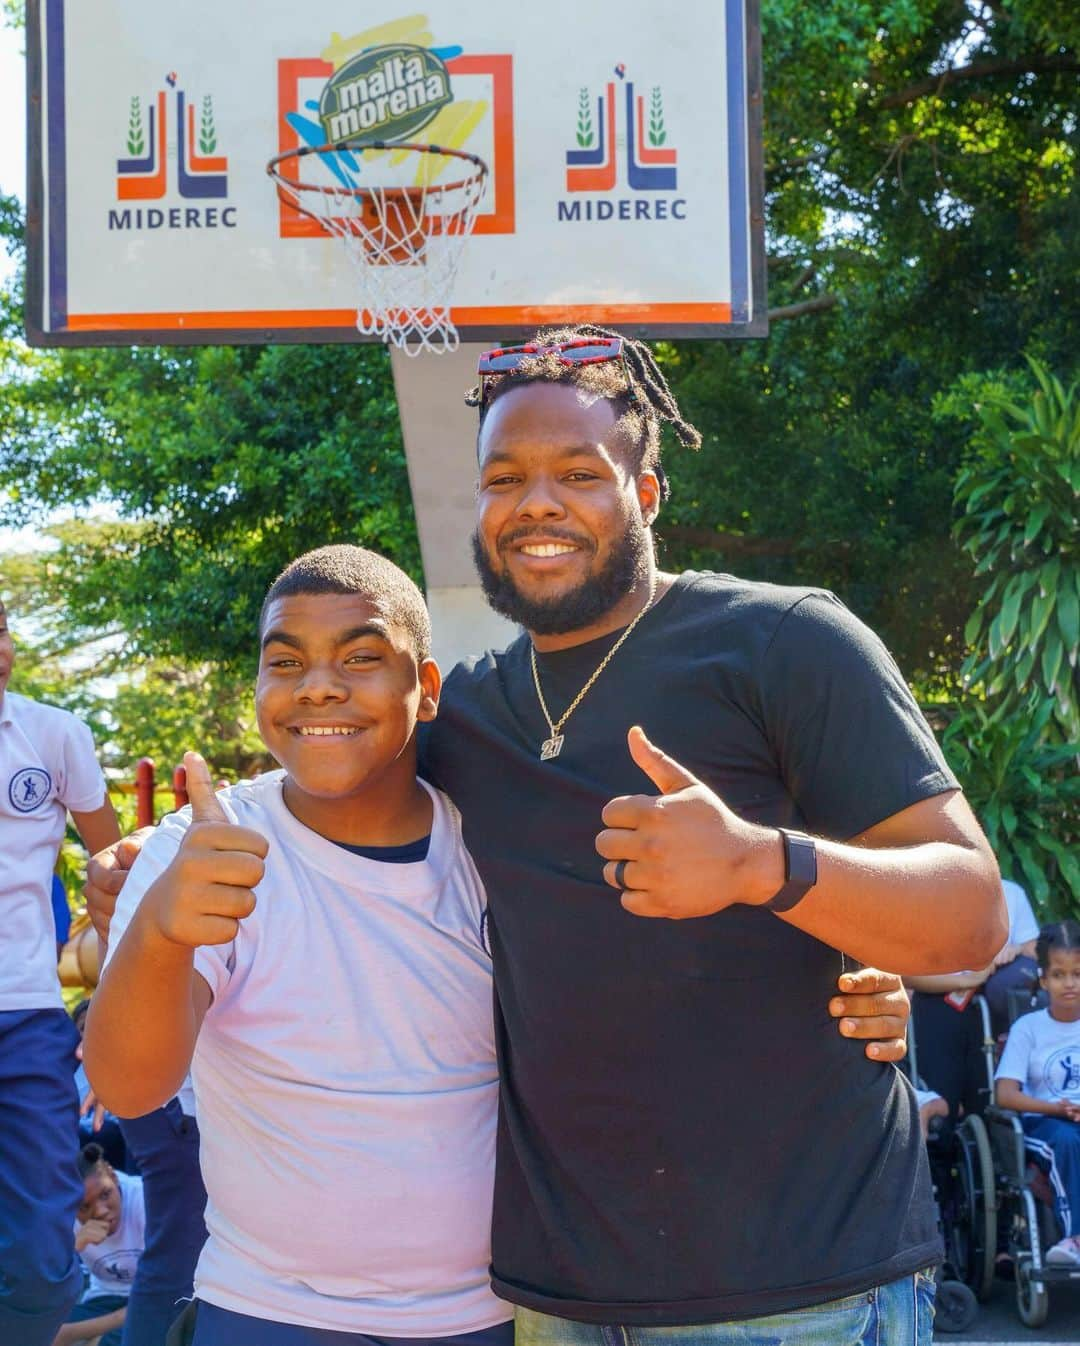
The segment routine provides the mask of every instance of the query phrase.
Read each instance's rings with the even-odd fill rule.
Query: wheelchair
[[[990,1105],[986,1114],[997,1179],[997,1200],[1001,1217],[1003,1246],[1014,1263],[1017,1310],[1023,1324],[1039,1328],[1047,1319],[1049,1308],[1049,1286],[1066,1282],[1080,1284],[1080,1267],[1045,1263],[1045,1251],[1062,1237],[1045,1174],[1026,1153],[1023,1129],[1018,1114]],[[1038,996],[1020,992],[1010,995],[1009,1024],[1022,1014],[1041,1007]],[[988,1058],[992,1069],[994,1044],[990,1043]]]
[[[974,1113],[954,1124],[946,1118],[933,1118],[927,1139],[927,1156],[946,1256],[937,1276],[935,1329],[941,1333],[964,1332],[974,1323],[979,1302],[988,1298],[993,1285],[997,1250],[997,1211],[996,1178],[990,1137],[982,1117]],[[919,1080],[914,1032],[909,1030],[909,1069],[912,1080]],[[987,1077],[986,1099],[992,1098],[992,1067]],[[989,1033],[988,1011],[984,1015],[985,1035]]]

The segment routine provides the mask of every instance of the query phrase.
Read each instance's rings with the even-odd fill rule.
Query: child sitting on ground
[[[1012,1026],[996,1072],[996,1100],[1000,1107],[1021,1112],[1027,1150],[1049,1174],[1064,1237],[1047,1252],[1047,1263],[1080,1266],[1080,922],[1068,920],[1042,928],[1035,947],[1040,983],[1049,996],[1049,1008],[1023,1015]]]
[[[80,1342],[101,1338],[97,1346],[120,1346],[128,1296],[143,1247],[145,1222],[142,1183],[138,1177],[116,1172],[106,1160],[100,1144],[92,1142],[84,1146],[78,1159],[85,1192],[77,1213],[75,1247],[89,1277],[88,1288],[55,1338],[54,1346],[73,1346]]]

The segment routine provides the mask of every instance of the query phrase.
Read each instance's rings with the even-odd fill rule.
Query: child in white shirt
[[[416,725],[436,714],[441,679],[429,652],[430,630],[421,593],[394,565],[356,547],[330,547],[298,559],[272,586],[263,609],[256,701],[260,732],[283,769],[215,795],[202,759],[187,757],[190,809],[167,820],[144,846],[113,915],[106,968],[89,1014],[84,1047],[86,1069],[100,1099],[121,1117],[145,1113],[173,1095],[191,1065],[199,1114],[209,1236],[196,1270],[195,1346],[324,1342],[370,1338],[453,1339],[458,1346],[510,1346],[512,1309],[489,1290],[488,1267],[497,1090],[490,965],[482,931],[486,901],[451,802],[416,779]]]
[[[1035,946],[1041,984],[1049,996],[1049,1008],[1021,1016],[1011,1029],[996,1072],[996,1097],[998,1106],[1020,1112],[1028,1149],[1048,1172],[1064,1237],[1046,1253],[1048,1263],[1080,1266],[1080,922],[1069,920],[1043,928]]]
[[[113,1169],[98,1142],[85,1144],[78,1159],[84,1189],[75,1224],[75,1247],[88,1275],[88,1287],[55,1339],[54,1346],[73,1346],[77,1342],[101,1338],[97,1346],[120,1346],[127,1301],[144,1244],[145,1220],[142,1179]]]
[[[72,714],[8,690],[16,653],[4,605],[0,601],[0,1129],[6,1161],[0,1164],[0,1342],[29,1346],[49,1346],[78,1295],[82,1282],[71,1229],[82,1186],[74,1163],[78,1102],[74,1081],[76,1031],[63,1006],[57,974],[56,937],[51,898],[53,871],[69,812],[86,847],[94,852],[118,839],[119,831],[89,729]]]

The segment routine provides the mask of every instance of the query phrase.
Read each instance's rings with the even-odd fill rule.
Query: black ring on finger
[[[617,888],[625,890],[626,886],[625,879],[625,872],[628,861],[623,859],[616,862],[614,872],[614,884]]]

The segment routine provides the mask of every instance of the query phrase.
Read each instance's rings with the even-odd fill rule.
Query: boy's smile
[[[355,594],[300,594],[275,598],[265,612],[255,701],[260,732],[269,750],[286,771],[285,800],[293,814],[312,829],[339,841],[371,844],[395,844],[385,833],[385,820],[392,820],[393,830],[415,831],[415,728],[417,721],[434,719],[439,691],[439,672],[432,661],[418,659],[408,632],[388,620],[377,600]],[[355,808],[362,796],[362,816]]]

